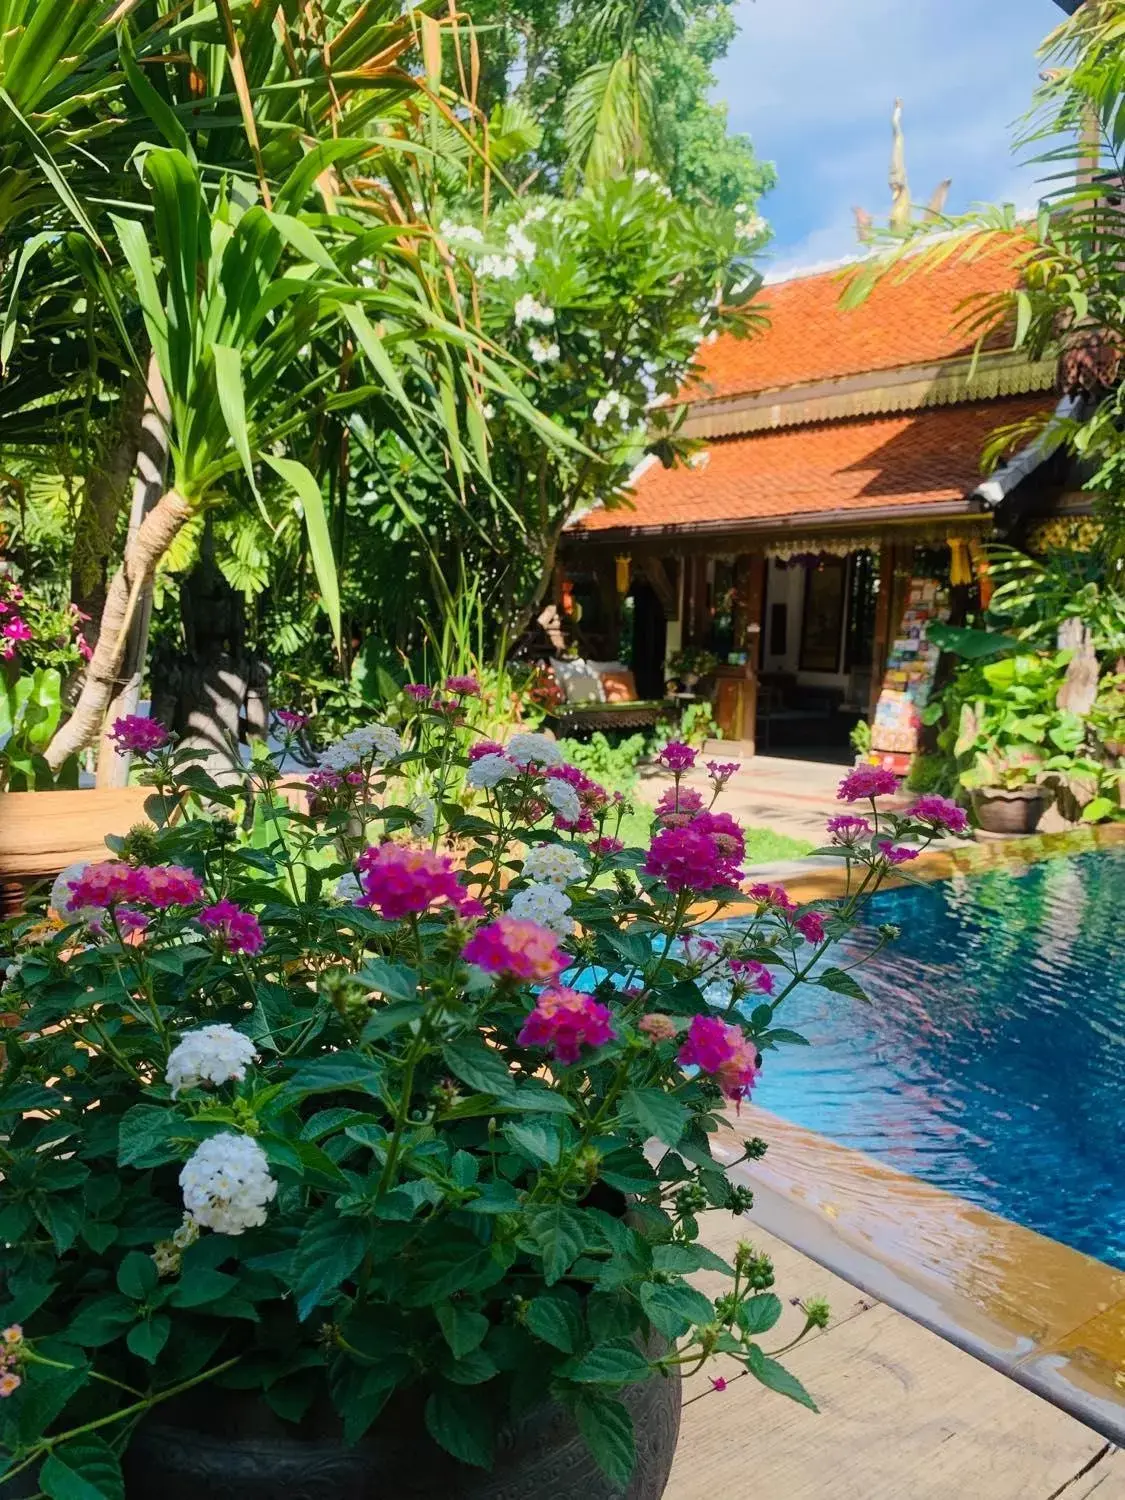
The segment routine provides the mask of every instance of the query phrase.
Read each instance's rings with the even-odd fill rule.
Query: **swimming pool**
[[[862,926],[841,946],[854,956],[875,942],[874,927],[887,921],[900,925],[903,936],[858,975],[871,998],[869,1006],[809,985],[787,999],[778,1019],[808,1036],[811,1047],[788,1046],[769,1054],[754,1093],[755,1104],[1100,1259],[1125,1269],[1125,849],[1119,848],[1040,863],[1021,873],[999,872],[886,891],[871,900]]]

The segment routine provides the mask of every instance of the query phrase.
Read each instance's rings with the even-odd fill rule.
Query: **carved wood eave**
[[[679,431],[684,437],[705,438],[736,435],[849,418],[894,413],[1054,390],[1057,377],[1056,358],[1033,361],[1020,353],[982,354],[975,367],[969,358],[881,371],[734,396],[692,401]]]
[[[627,551],[639,565],[646,554],[664,556],[715,555],[734,556],[741,552],[756,553],[797,538],[803,543],[832,542],[844,537],[862,537],[867,541],[892,541],[903,544],[941,541],[950,535],[979,536],[992,530],[993,516],[970,509],[967,500],[915,505],[908,508],[883,507],[860,511],[814,512],[785,517],[631,528],[626,525],[609,530],[567,532],[562,539],[563,554],[568,562],[593,564],[602,551]]]

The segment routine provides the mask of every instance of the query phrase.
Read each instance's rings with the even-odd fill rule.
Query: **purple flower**
[[[433,696],[434,690],[425,684],[412,682],[405,685],[404,692],[418,702],[428,702]]]
[[[290,709],[281,709],[276,712],[276,718],[287,732],[296,733],[305,728],[310,722],[309,715]]]
[[[823,942],[825,935],[824,918],[819,912],[809,911],[798,917],[794,923],[794,927],[809,942],[815,945]]]
[[[481,685],[474,675],[455,675],[448,677],[445,681],[446,690],[459,696],[479,696],[481,692]]]
[[[686,743],[677,741],[670,741],[659,754],[659,761],[665,769],[679,773],[694,766],[697,754],[696,750]]]
[[[742,768],[739,762],[721,763],[714,761],[707,761],[706,767],[710,776],[720,788],[735,774]]]
[[[839,801],[848,802],[871,800],[880,796],[891,795],[897,791],[899,786],[898,778],[890,771],[876,766],[859,766],[842,779],[839,785],[837,796]]]
[[[869,837],[873,830],[867,819],[851,814],[842,814],[828,818],[825,829],[835,843],[850,847],[862,838]]]
[[[928,794],[919,797],[906,813],[906,817],[926,824],[935,830],[944,830],[960,837],[968,832],[969,825],[968,818],[964,809],[950,799],[936,794]]]
[[[154,752],[164,747],[169,741],[169,733],[158,720],[138,715],[126,715],[114,721],[110,736],[114,741],[117,754],[137,753],[145,754]]]
[[[916,859],[921,851],[907,846],[892,844],[890,840],[885,838],[881,838],[876,841],[875,847],[878,853],[892,866],[900,865]]]
[[[3,626],[2,634],[13,642],[24,642],[32,639],[32,633],[26,622],[19,616],[15,616]]]
[[[742,876],[732,859],[723,849],[715,835],[689,825],[685,827],[667,827],[658,832],[653,839],[643,867],[645,873],[657,877],[673,892],[691,891],[707,892],[721,885],[735,885]]]
[[[200,924],[209,935],[213,936],[226,951],[233,953],[256,954],[264,945],[264,936],[258,919],[254,914],[239,907],[229,899],[225,898],[201,911],[198,918]]]

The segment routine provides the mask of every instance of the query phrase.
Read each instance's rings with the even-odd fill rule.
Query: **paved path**
[[[726,1391],[716,1392],[703,1374],[688,1381],[679,1449],[665,1500],[1017,1500],[1125,1500],[1125,1453],[1067,1414],[887,1306],[872,1299],[743,1218],[717,1213],[706,1216],[703,1239],[727,1257],[742,1238],[774,1256],[779,1296],[826,1296],[834,1314],[829,1326],[788,1353],[783,1361],[812,1393],[821,1408],[817,1415],[767,1390],[747,1375],[730,1378]],[[801,1314],[788,1306],[771,1347],[779,1347],[800,1328]],[[726,1282],[720,1276],[699,1278],[704,1288],[718,1291]]]
[[[836,801],[836,789],[847,768],[839,765],[761,756],[742,762],[742,769],[728,782],[718,805],[748,826],[763,827],[819,845],[823,838],[825,818],[840,808]],[[642,774],[638,792],[647,801],[655,803],[663,791],[673,783],[668,773],[646,769]],[[689,772],[686,782],[709,792],[709,783],[704,769]],[[699,760],[728,758],[718,753],[702,755]]]

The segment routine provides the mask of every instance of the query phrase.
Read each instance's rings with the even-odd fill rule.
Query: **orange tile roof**
[[[825,512],[842,511],[860,517],[864,512],[961,500],[981,481],[981,452],[990,433],[1051,409],[1051,399],[1040,395],[921,410],[902,415],[845,420],[713,441],[692,463],[668,470],[656,463],[643,472],[634,486],[633,507],[593,510],[571,528],[584,533],[619,530],[660,529],[671,526],[757,523],[816,515],[823,525]]]
[[[757,301],[770,320],[764,332],[741,340],[727,334],[701,347],[697,355],[698,371],[680,399],[703,400],[774,389],[791,385],[933,362],[971,353],[975,337],[953,329],[968,310],[963,304],[980,294],[1004,291],[1016,286],[1015,249],[1006,243],[989,254],[918,271],[898,282],[893,275],[882,280],[859,307],[845,311],[838,305],[847,280],[846,271],[836,270],[808,275],[764,287]],[[1003,347],[1010,342],[1002,337],[990,341]]]

